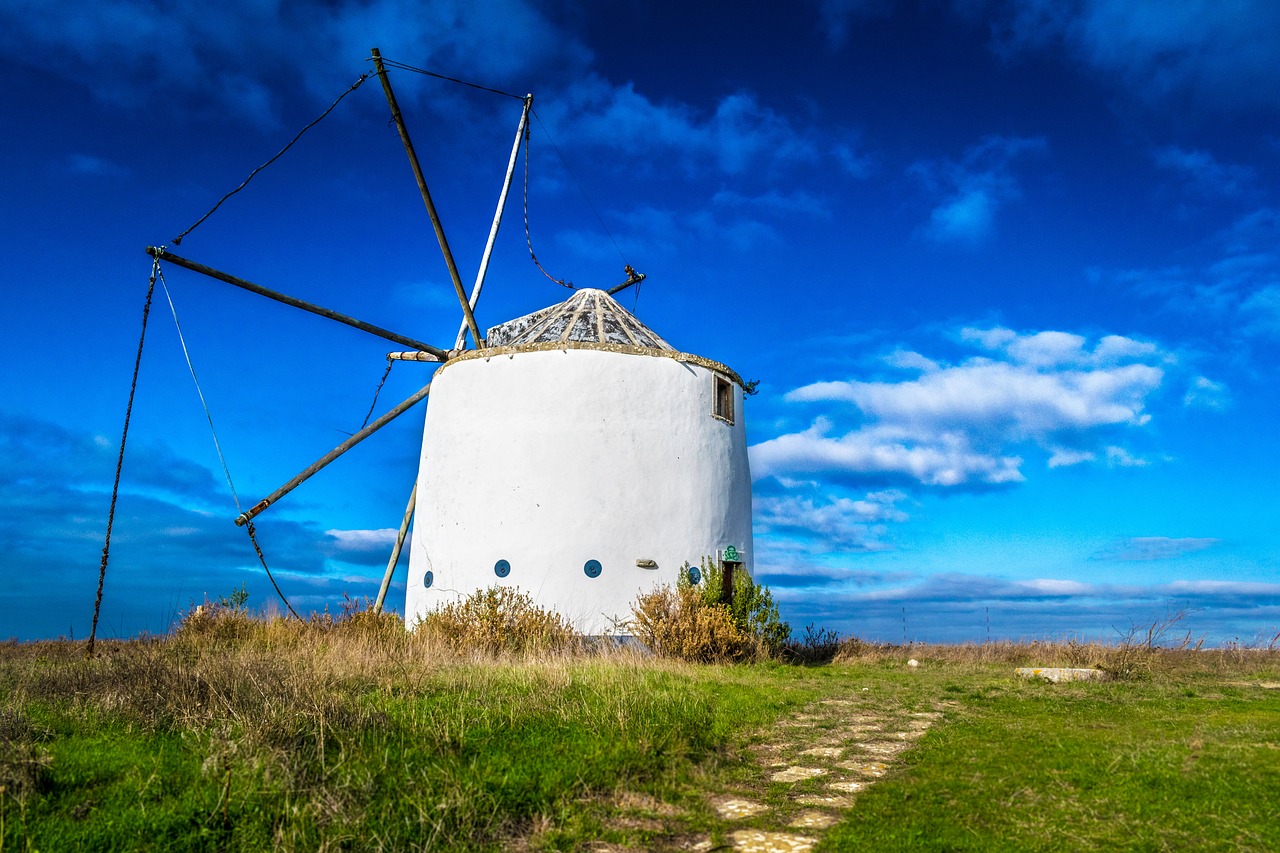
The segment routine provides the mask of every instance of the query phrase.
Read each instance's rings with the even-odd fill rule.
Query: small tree
[[[724,569],[709,557],[704,557],[701,562],[699,587],[703,601],[708,605],[727,607],[734,623],[743,633],[756,639],[768,655],[773,656],[781,652],[791,635],[790,626],[782,620],[768,587],[756,583],[744,569],[732,573],[732,599],[724,601]],[[687,565],[677,585],[692,586]]]

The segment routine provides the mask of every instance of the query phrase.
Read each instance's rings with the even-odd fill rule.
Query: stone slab
[[[1103,670],[1088,668],[1040,667],[1023,667],[1016,670],[1017,674],[1024,678],[1038,678],[1055,683],[1077,681],[1106,680],[1107,675]]]

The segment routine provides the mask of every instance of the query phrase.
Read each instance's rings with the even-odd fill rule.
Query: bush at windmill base
[[[645,646],[659,656],[704,663],[739,661],[750,658],[755,648],[750,638],[740,630],[725,607],[708,605],[696,589],[665,586],[638,597],[632,608],[632,618],[626,626]]]
[[[640,596],[633,605],[628,629],[655,654],[695,662],[731,662],[773,657],[781,651],[790,634],[789,626],[781,621],[769,590],[757,584],[743,571],[735,572],[732,602],[723,601],[722,570],[709,559],[703,559],[700,585],[691,584],[686,566],[675,588],[666,586]]]
[[[505,652],[562,651],[570,648],[579,640],[570,623],[561,615],[539,607],[528,594],[509,587],[494,587],[477,591],[466,598],[449,604],[425,616],[417,625],[416,632],[426,638],[441,641],[457,652],[475,651],[493,654]]]
[[[706,605],[724,607],[729,611],[731,618],[740,631],[751,638],[760,646],[764,656],[774,657],[780,653],[790,637],[790,626],[781,619],[768,587],[756,583],[744,569],[733,573],[733,591],[731,601],[725,602],[723,591],[723,569],[709,558],[703,557],[700,573],[702,580],[698,585],[691,584],[688,570],[682,571],[677,586],[698,589]]]

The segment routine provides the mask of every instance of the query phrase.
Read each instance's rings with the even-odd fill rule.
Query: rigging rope
[[[567,173],[572,180],[595,217],[609,238],[620,258],[628,266],[629,262],[618,245],[611,232],[579,181],[578,181],[559,146],[557,145],[536,111],[530,110],[552,147],[556,152]],[[526,139],[526,183],[527,181],[528,151],[527,138]]]
[[[156,280],[159,273],[159,258],[154,260],[143,310],[140,337],[132,377],[111,497],[105,538],[90,634],[86,651],[86,658],[93,658],[106,571],[109,558],[109,552],[122,468],[133,406],[135,397],[148,320]]]
[[[240,503],[212,418],[211,413],[194,368],[193,364],[177,314],[176,309],[162,272],[157,263],[156,272],[164,292],[173,317],[185,360],[194,383],[212,433],[213,440],[220,463],[238,512],[242,511]]]
[[[526,240],[531,259],[544,276],[553,282],[561,286],[572,290],[575,289],[573,284],[562,279],[558,279],[548,273],[538,260],[532,246],[530,233],[528,200],[529,178],[529,151],[530,129],[526,128],[524,143],[525,148],[524,165],[523,196],[523,217]]]
[[[362,430],[367,426],[374,410],[381,391],[391,372],[394,362],[388,354],[386,370],[376,388],[371,405],[360,428]]]
[[[174,303],[159,265],[159,260],[157,256],[153,269],[153,281],[158,278],[163,289],[173,317],[186,363],[194,383],[212,433],[213,440],[222,469],[239,515],[243,512],[233,480],[215,428],[209,407],[194,368]],[[280,588],[271,571],[256,537],[256,532],[252,524],[248,524],[247,531],[251,542],[261,564],[278,595],[290,613],[298,620],[302,620]]]
[[[329,115],[344,98],[356,89],[372,75],[362,73],[359,78],[330,105],[327,109],[295,135],[291,141],[272,157],[264,163],[253,170],[243,182],[220,198],[214,206],[183,232],[171,241],[174,245],[180,245],[184,238],[213,214],[228,199],[241,190],[261,171],[272,164],[284,154],[309,130]]]
[[[512,93],[437,73],[383,57],[383,66],[413,72],[476,89],[512,98],[523,101],[523,97]]]

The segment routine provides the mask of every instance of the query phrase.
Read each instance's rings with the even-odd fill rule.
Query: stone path
[[[709,794],[709,803],[721,821],[715,832],[692,837],[673,834],[652,849],[704,851],[736,850],[748,853],[799,853],[813,849],[825,830],[843,818],[843,813],[854,806],[858,795],[884,775],[942,715],[937,709],[923,711],[889,708],[863,690],[845,698],[823,700],[779,721],[750,748],[757,760],[756,771],[730,789]],[[599,845],[598,851],[623,850],[611,845]]]

